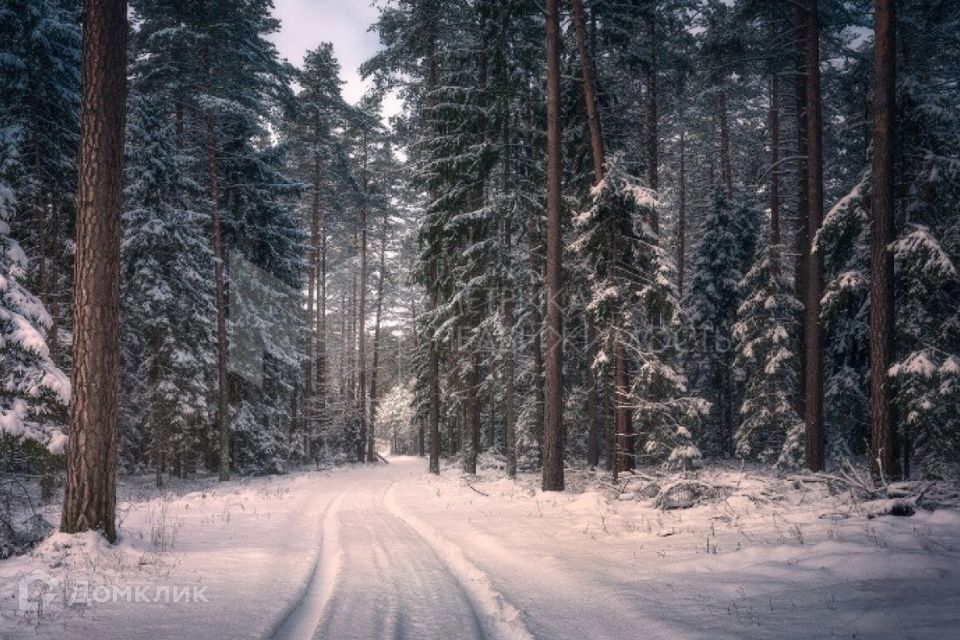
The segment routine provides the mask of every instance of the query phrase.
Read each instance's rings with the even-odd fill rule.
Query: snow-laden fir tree
[[[212,256],[205,228],[205,216],[195,208],[201,188],[190,180],[187,169],[191,160],[176,149],[175,126],[158,105],[144,96],[134,96],[128,125],[122,277],[121,331],[122,395],[119,460],[129,468],[140,467],[149,453],[160,484],[164,468],[178,472],[195,465],[194,457],[204,440],[212,409],[210,392],[215,366],[213,313]]]
[[[792,293],[792,288],[783,272],[780,247],[771,245],[763,249],[742,283],[744,299],[738,310],[738,320],[734,327],[734,336],[738,350],[735,362],[737,382],[744,385],[744,396],[739,412],[739,425],[734,435],[735,452],[738,457],[757,460],[788,468],[798,468],[802,465],[804,424],[796,409],[798,389],[798,363],[797,346],[798,326],[802,306]]]
[[[0,126],[0,180],[13,192],[15,199],[7,222],[20,245],[30,257],[29,270],[22,280],[44,304],[52,320],[48,344],[53,360],[63,367],[69,364],[68,331],[60,331],[72,322],[70,294],[73,200],[76,193],[76,160],[79,137],[80,27],[79,3],[69,0],[9,0],[0,4]]]
[[[621,157],[615,156],[609,163],[603,180],[592,188],[590,207],[575,217],[576,237],[570,248],[584,264],[591,292],[587,312],[594,315],[601,347],[593,365],[598,371],[608,367],[619,340],[629,360],[625,364],[633,374],[626,403],[635,411],[636,433],[618,434],[621,438],[637,438],[640,446],[633,449],[637,457],[676,468],[699,467],[701,456],[692,435],[707,404],[688,392],[686,380],[679,367],[678,336],[683,327],[675,286],[674,267],[661,247],[657,227],[657,204],[654,191],[638,186],[640,182],[627,173]]]
[[[954,262],[926,227],[915,226],[895,243],[894,252],[898,270],[898,294],[899,308],[898,337],[904,347],[901,357],[891,368],[901,429],[909,439],[918,476],[943,479],[956,478],[960,472],[960,355],[950,349],[960,341],[960,318],[956,315],[960,304],[960,276]]]
[[[22,285],[27,272],[27,258],[17,242],[10,236],[9,213],[15,203],[10,189],[0,181],[0,449],[26,442],[37,444],[56,454],[63,453],[67,438],[59,427],[63,420],[62,413],[70,398],[70,382],[51,360],[47,340],[51,319],[40,300]]]
[[[815,250],[824,256],[825,284],[821,310],[824,331],[825,363],[824,409],[825,413],[827,459],[837,461],[863,453],[869,440],[869,403],[868,380],[869,356],[869,307],[868,303],[869,263],[869,174],[828,212],[815,239]]]
[[[734,357],[733,328],[741,299],[739,284],[742,278],[742,246],[732,206],[722,189],[714,190],[711,203],[700,225],[699,239],[691,265],[691,275],[685,305],[690,319],[693,342],[687,355],[690,374],[695,383],[694,387],[711,405],[699,442],[707,456],[721,456],[733,453],[733,427],[738,406],[733,369]]]

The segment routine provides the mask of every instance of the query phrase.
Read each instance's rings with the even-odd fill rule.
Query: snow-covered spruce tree
[[[591,206],[574,218],[576,237],[570,248],[585,265],[591,296],[586,311],[594,315],[600,348],[593,366],[599,371],[614,359],[609,349],[620,340],[629,359],[625,366],[635,371],[626,402],[635,413],[637,432],[617,435],[639,440],[640,448],[633,448],[636,456],[677,468],[699,466],[701,455],[691,436],[707,403],[688,394],[685,378],[678,368],[677,334],[681,324],[672,264],[660,246],[656,225],[656,200],[653,192],[638,185],[638,181],[626,173],[621,157],[615,156],[609,161],[605,178],[591,189]]]
[[[954,263],[927,228],[916,226],[896,242],[894,250],[898,271],[898,338],[904,347],[898,360],[891,368],[902,431],[910,441],[916,476],[947,479],[960,477],[960,355],[950,349],[960,341],[960,321],[956,312],[960,305],[960,276]]]
[[[25,444],[37,445],[57,454],[63,453],[67,439],[60,427],[63,422],[63,412],[70,400],[70,382],[52,361],[46,339],[51,319],[40,300],[21,284],[27,272],[27,258],[17,242],[10,236],[9,213],[15,203],[10,189],[0,181],[0,451]]]
[[[903,226],[893,251],[896,270],[896,360],[891,368],[895,402],[903,440],[904,470],[914,477],[957,479],[960,475],[960,388],[958,384],[960,357],[960,291],[957,268],[960,263],[960,224],[956,221],[960,205],[960,88],[955,81],[955,70],[960,62],[960,18],[951,2],[940,1],[927,3],[906,3],[898,15],[898,62],[896,190],[897,216]]]
[[[142,467],[150,456],[160,484],[165,470],[181,474],[196,464],[194,457],[210,419],[211,403],[210,391],[215,364],[212,285],[209,275],[212,268],[212,255],[206,237],[205,216],[193,207],[201,188],[188,178],[188,160],[176,148],[174,124],[149,96],[133,95],[128,126],[121,302],[121,383],[123,388],[118,458],[129,469]]]
[[[744,384],[744,395],[740,410],[740,422],[734,436],[736,456],[750,458],[788,468],[798,468],[802,465],[804,424],[796,409],[798,386],[798,363],[797,348],[798,322],[802,308],[783,272],[780,247],[771,245],[763,249],[742,284],[744,299],[738,310],[738,320],[733,330],[738,350],[734,364],[739,383]]]
[[[869,178],[868,174],[828,212],[815,239],[815,249],[824,256],[825,285],[821,311],[825,341],[825,378],[824,401],[828,461],[837,461],[864,453],[869,437],[869,404],[868,387],[869,349],[868,303],[869,259]]]
[[[72,224],[76,186],[76,161],[79,136],[80,16],[79,3],[69,0],[9,0],[0,4],[0,84],[4,88],[0,101],[0,180],[13,192],[15,199],[7,222],[21,247],[30,257],[28,271],[21,279],[43,303],[51,317],[48,340],[51,358],[61,366],[69,366],[69,327],[72,320],[70,297]]]
[[[705,454],[711,458],[733,454],[733,427],[738,404],[733,371],[735,351],[733,340],[733,328],[741,298],[740,292],[742,247],[733,216],[733,209],[722,189],[714,190],[711,204],[700,225],[698,244],[692,260],[689,290],[685,302],[686,309],[690,319],[693,343],[688,354],[688,366],[696,391],[710,402],[711,408],[698,440]]]

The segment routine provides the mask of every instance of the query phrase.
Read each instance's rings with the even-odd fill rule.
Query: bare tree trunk
[[[809,233],[807,227],[808,192],[807,137],[807,118],[804,38],[800,36],[797,40],[797,71],[795,85],[795,95],[797,115],[797,154],[800,159],[797,166],[797,227],[795,235],[796,260],[795,267],[795,296],[802,302],[806,302],[807,261],[809,250]],[[799,415],[805,416],[806,384],[806,341],[804,335],[804,326],[802,321],[799,325],[798,344],[799,348],[797,410]],[[802,6],[798,8],[798,23],[802,24],[805,10]]]
[[[875,0],[875,60],[872,179],[871,267],[870,276],[871,448],[873,473],[888,478],[898,478],[901,472],[892,392],[888,372],[894,357],[895,314],[893,257],[889,248],[894,239],[894,157],[896,134],[896,53],[895,0]]]
[[[440,356],[436,339],[432,332],[427,336],[428,346],[429,410],[428,424],[430,453],[429,458],[429,472],[435,474],[440,474],[440,455]],[[432,34],[427,63],[427,119],[433,128],[436,104],[435,93],[438,81],[438,67],[435,52],[435,33]],[[437,280],[439,275],[437,259],[434,257],[430,266],[429,300],[431,312],[437,308],[438,302]]]
[[[319,245],[317,285],[316,346],[316,377],[317,415],[316,419],[317,429],[315,436],[320,442],[314,444],[315,450],[315,459],[319,465],[319,450],[323,445],[323,438],[325,437],[327,393],[326,313],[327,286],[326,227],[325,214],[321,213],[321,218],[319,228]]]
[[[821,226],[823,205],[822,133],[821,106],[819,35],[817,0],[806,0],[807,11],[805,16],[806,64],[807,159],[807,221],[808,241],[806,249],[806,292],[804,317],[805,367],[805,396],[806,456],[808,467],[813,471],[821,471],[824,467],[822,328],[820,324],[820,303],[823,285],[822,279],[823,261],[821,253],[812,251],[812,240]]]
[[[78,163],[75,280],[73,396],[61,530],[68,533],[99,529],[110,542],[116,541],[116,431],[118,408],[117,374],[119,287],[127,49],[127,3],[123,0],[86,0],[84,4],[82,73],[81,141]]]
[[[538,463],[542,462],[543,448],[544,398],[543,318],[544,304],[543,296],[544,288],[540,276],[535,276],[534,289],[532,293],[533,298],[529,313],[530,317],[530,322],[534,330],[532,346],[533,354],[534,420]],[[528,218],[528,235],[530,247],[529,259],[532,274],[543,274],[543,263],[540,257],[543,250],[543,235],[538,226],[538,217],[535,213],[531,213]]]
[[[614,353],[614,391],[615,413],[615,440],[616,450],[614,470],[615,474],[634,469],[634,442],[631,412],[627,406],[629,402],[628,374],[626,370],[627,362],[623,337],[615,338]]]
[[[315,297],[318,293],[318,279],[320,244],[320,158],[315,155],[313,163],[313,176],[310,227],[310,241],[308,259],[307,327],[307,355],[305,367],[304,402],[305,407],[303,412],[308,425],[311,418],[309,409],[313,393],[314,367],[314,348],[317,339],[316,332],[317,326],[315,312]]]
[[[587,442],[587,463],[589,467],[596,468],[599,463],[599,429],[597,377],[593,365],[597,352],[596,345],[597,335],[594,314],[586,312],[586,366],[587,402],[586,409],[588,425]]]
[[[770,102],[769,115],[771,135],[770,213],[771,217],[771,225],[770,242],[779,255],[781,242],[780,187],[780,119],[779,96],[779,75],[775,72],[771,75],[770,92]],[[779,269],[779,259],[777,263]]]
[[[604,171],[604,154],[600,124],[596,98],[595,77],[590,55],[587,48],[587,38],[585,18],[582,4],[582,0],[571,0],[575,36],[580,62],[584,96],[590,134],[591,154],[594,172],[594,185],[602,179]],[[548,21],[550,8],[548,3]]]
[[[384,214],[379,260],[379,273],[377,289],[373,349],[369,396],[370,400],[369,437],[369,444],[367,454],[367,459],[372,461],[376,459],[374,443],[376,431],[375,427],[378,404],[378,375],[382,313],[386,268],[386,252],[388,228],[388,215]]]
[[[687,199],[685,131],[681,128],[679,146],[679,195],[677,229],[677,260],[678,294],[681,300],[684,295],[684,286],[686,242],[686,207]]]
[[[562,164],[560,109],[560,26],[558,0],[546,0],[547,93],[546,264],[545,274],[546,300],[544,402],[543,491],[558,491],[564,489],[564,453],[562,375],[562,313],[560,303],[562,284],[561,214]]]
[[[647,141],[648,163],[648,188],[655,190],[659,189],[659,127],[658,64],[657,53],[658,49],[656,21],[656,9],[651,9],[647,17],[648,28],[650,40],[651,56],[647,72]],[[655,226],[657,221],[655,215],[654,220]]]
[[[508,477],[515,478],[517,469],[515,393],[516,381],[516,366],[514,356],[515,343],[514,338],[515,322],[515,288],[504,283],[502,293],[503,311],[506,339],[503,352],[504,364],[504,397],[506,465]],[[509,124],[504,128],[504,167],[503,186],[505,192],[509,190],[512,167],[510,148]],[[502,217],[502,230],[505,256],[509,259],[513,252],[513,235],[512,220],[508,214]],[[507,120],[509,122],[509,110],[506,110]]]
[[[369,443],[367,408],[366,404],[367,384],[366,338],[365,330],[366,300],[368,281],[367,231],[368,216],[367,139],[367,133],[364,128],[362,144],[363,146],[362,175],[363,203],[361,209],[361,226],[360,253],[361,257],[359,294],[358,303],[358,378],[358,409],[360,417],[360,448],[358,452],[358,461],[363,462],[367,460],[366,451],[373,447]]]

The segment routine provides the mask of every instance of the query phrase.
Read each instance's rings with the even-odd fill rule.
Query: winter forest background
[[[650,465],[684,471],[724,460],[754,461],[783,470],[871,467],[878,479],[957,479],[960,468],[960,104],[960,6],[949,0],[899,0],[894,21],[875,39],[874,3],[862,0],[791,3],[750,0],[561,1],[553,40],[540,3],[520,1],[398,0],[381,3],[376,29],[384,48],[361,67],[375,87],[355,105],[345,102],[336,51],[320,41],[297,69],[281,59],[268,37],[279,28],[269,0],[130,0],[120,269],[116,465],[121,474],[154,474],[158,486],[171,476],[273,474],[304,464],[376,460],[379,451],[425,456],[435,473],[444,457],[475,473],[479,460],[511,474],[543,468],[544,488],[562,489],[564,468],[598,467],[616,475]],[[77,0],[3,0],[0,14],[0,471],[38,476],[49,499],[63,476],[75,355],[78,158],[81,136],[81,6]],[[253,326],[263,377],[241,375],[231,339]],[[385,120],[381,107],[386,95],[400,96],[403,111]],[[243,295],[254,299],[242,317],[236,310]]]

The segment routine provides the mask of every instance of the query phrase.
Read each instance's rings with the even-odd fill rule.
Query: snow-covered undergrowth
[[[865,500],[860,491],[820,477],[779,477],[763,469],[712,468],[692,475],[643,472],[625,475],[614,485],[608,474],[568,470],[565,493],[543,493],[537,475],[524,475],[512,482],[493,469],[470,478],[448,468],[439,479],[425,476],[397,488],[398,499],[418,504],[420,516],[465,550],[468,560],[489,573],[496,588],[526,615],[529,629],[538,637],[634,637],[640,630],[647,638],[941,638],[955,632],[960,601],[960,511],[919,509],[911,518],[887,515],[893,506],[910,500]],[[692,508],[665,509],[663,499],[673,488],[692,484],[710,488]]]
[[[536,474],[507,480],[499,469],[485,469],[473,477],[447,466],[439,478],[425,473],[422,459],[393,458],[391,464],[219,483],[210,478],[157,492],[143,479],[121,484],[121,541],[112,547],[93,534],[54,534],[26,555],[0,561],[0,637],[31,638],[223,638],[310,637],[312,629],[347,637],[439,637],[462,619],[462,637],[611,638],[947,638],[954,632],[960,603],[960,511],[898,508],[914,504],[904,487],[891,487],[892,498],[873,497],[822,476],[778,477],[759,468],[710,468],[692,475],[645,472],[624,475],[614,484],[606,473],[568,470],[566,493],[543,493]],[[33,578],[26,605],[22,607],[20,587]],[[43,513],[55,523],[54,504]],[[915,510],[911,517],[887,515]]]
[[[26,554],[0,562],[0,637],[83,637],[92,632],[99,638],[131,638],[131,629],[152,630],[141,637],[184,637],[205,630],[225,638],[262,637],[269,634],[304,589],[316,560],[322,515],[336,494],[316,493],[309,488],[326,482],[330,472],[306,472],[283,476],[234,481],[221,485],[213,478],[179,484],[160,492],[150,486],[148,478],[125,479],[120,484],[118,510],[120,541],[112,546],[93,533],[73,535],[55,533]],[[49,521],[58,523],[59,504],[41,510]],[[334,475],[349,476],[349,470]]]

